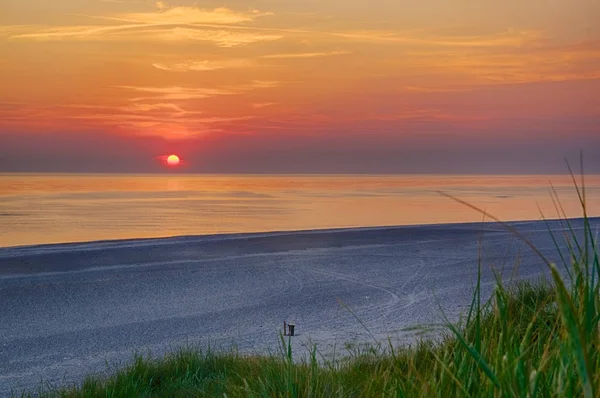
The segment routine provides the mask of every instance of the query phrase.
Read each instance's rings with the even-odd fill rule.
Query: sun
[[[180,164],[180,159],[177,155],[173,154],[168,156],[166,161],[168,166],[176,166]]]

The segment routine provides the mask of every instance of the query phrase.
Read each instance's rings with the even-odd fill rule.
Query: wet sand
[[[481,223],[210,236],[85,243],[0,249],[0,396],[15,390],[36,388],[42,380],[58,385],[77,382],[90,373],[106,374],[107,367],[127,363],[135,352],[158,355],[185,345],[226,348],[233,346],[246,353],[276,352],[284,320],[295,322],[297,335],[292,339],[297,356],[306,354],[306,347],[314,343],[325,356],[344,355],[344,345],[386,340],[390,336],[397,344],[415,341],[418,326],[443,323],[442,311],[453,322],[468,307],[476,278],[480,243],[482,249],[484,290],[489,294],[494,284],[493,270],[502,271],[504,278],[537,279],[547,275],[547,269],[535,255],[510,233],[494,223]],[[554,262],[560,259],[543,222],[514,222],[513,226],[527,236]],[[550,222],[552,230],[561,235],[561,223]],[[600,227],[599,218],[591,220],[594,228]],[[582,220],[575,220],[573,225],[580,231]]]

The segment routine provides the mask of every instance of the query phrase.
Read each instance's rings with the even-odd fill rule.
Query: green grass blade
[[[500,388],[500,383],[497,377],[484,358],[479,351],[478,351],[467,342],[463,335],[455,326],[448,322],[448,326],[454,334],[460,343],[467,351],[476,362],[478,366],[486,375],[492,382],[497,388]]]
[[[585,398],[591,398],[595,397],[592,381],[591,365],[588,357],[584,338],[578,325],[578,318],[573,303],[561,277],[556,267],[553,265],[551,268],[552,276],[556,287],[557,299],[560,312],[562,316],[564,325],[568,335],[568,340],[571,346],[575,360],[577,369],[581,378]]]

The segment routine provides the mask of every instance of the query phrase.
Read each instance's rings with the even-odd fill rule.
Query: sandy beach
[[[224,348],[235,346],[244,353],[276,352],[284,320],[295,322],[297,335],[292,339],[296,355],[301,356],[312,343],[326,356],[343,355],[344,345],[386,340],[388,336],[398,343],[414,341],[418,336],[414,326],[443,323],[442,310],[452,322],[468,307],[476,278],[478,259],[481,251],[484,290],[489,294],[495,282],[493,270],[502,272],[504,278],[535,279],[548,275],[545,266],[525,245],[500,226],[492,223],[477,223],[252,234],[238,234],[6,248],[0,250],[0,394],[38,387],[42,380],[57,386],[77,382],[90,373],[107,373],[107,367],[127,363],[135,352],[159,355],[186,345]],[[560,258],[543,222],[516,222],[511,224],[535,243],[552,261],[559,262]],[[562,242],[562,226],[557,220],[549,223]],[[600,228],[600,217],[592,220],[593,230]],[[583,221],[574,219],[573,224],[580,231]],[[362,321],[362,326],[349,309]]]

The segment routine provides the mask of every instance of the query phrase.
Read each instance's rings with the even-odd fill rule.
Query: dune
[[[108,371],[106,364],[116,366],[130,361],[134,352],[160,354],[184,346],[227,348],[234,346],[242,352],[263,353],[276,351],[284,320],[296,324],[296,336],[291,340],[298,356],[314,343],[324,355],[343,355],[345,345],[386,341],[389,336],[395,343],[404,344],[414,341],[433,325],[443,323],[443,313],[453,322],[468,307],[481,257],[483,290],[488,295],[495,284],[494,272],[501,272],[504,279],[538,279],[548,275],[546,267],[524,244],[496,223],[477,223],[248,234],[235,234],[0,248],[0,395],[37,387],[42,380],[58,385],[80,382],[88,374],[102,374]],[[553,261],[559,262],[560,258],[545,224],[539,221],[511,223]],[[558,235],[563,230],[560,221],[550,221],[549,226]],[[572,220],[575,229],[583,229],[582,220]],[[600,227],[600,218],[592,220],[593,229]]]

